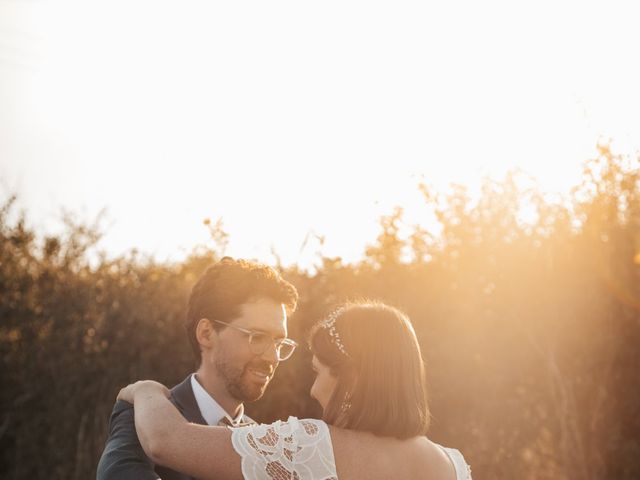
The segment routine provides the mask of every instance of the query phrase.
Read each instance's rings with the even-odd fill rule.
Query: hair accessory
[[[343,309],[339,309],[334,312],[321,324],[323,328],[327,329],[332,341],[336,346],[345,356],[350,357],[346,350],[338,332],[335,325],[337,318]]]

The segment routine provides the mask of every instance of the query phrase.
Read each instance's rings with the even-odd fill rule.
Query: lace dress
[[[258,424],[232,429],[232,445],[241,458],[242,473],[245,480],[338,480],[329,429],[325,422],[313,419],[304,419],[300,420],[295,417],[290,417],[286,422],[278,421],[271,424]],[[456,480],[471,480],[470,470],[459,451],[442,447],[456,468]]]

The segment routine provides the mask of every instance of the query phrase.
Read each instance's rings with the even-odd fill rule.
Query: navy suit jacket
[[[140,444],[135,428],[133,405],[118,399],[113,409],[109,424],[109,433],[104,450],[99,462],[97,470],[97,480],[156,480],[160,478],[164,480],[194,480],[193,478],[185,474],[160,466],[156,466],[146,455]],[[190,375],[185,380],[171,390],[171,401],[189,422],[205,425],[205,421],[201,414],[192,390]]]

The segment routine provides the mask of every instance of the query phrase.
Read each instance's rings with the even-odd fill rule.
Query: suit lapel
[[[171,389],[171,400],[186,420],[190,422],[204,425],[206,423],[201,414],[194,396],[191,385],[191,374],[186,379]],[[180,472],[177,472],[162,466],[156,465],[155,470],[160,478],[164,480],[194,480],[194,479]]]
[[[189,422],[204,425],[206,425],[206,422],[202,416],[196,401],[191,384],[191,374],[183,381],[171,390],[171,399],[181,413]]]
[[[206,425],[206,422],[202,416],[196,401],[191,384],[191,374],[186,379],[171,389],[171,400],[186,420],[190,422],[199,424]],[[155,469],[159,476],[164,480],[195,480],[180,472],[176,472],[167,468],[157,465]],[[245,415],[242,420],[248,423],[253,423],[252,419]]]
[[[171,389],[171,400],[181,413],[189,422],[203,425],[207,425],[206,421],[203,418],[194,395],[191,383],[191,374],[184,380],[182,382]],[[245,414],[241,420],[242,424],[252,424],[256,423],[255,421]]]

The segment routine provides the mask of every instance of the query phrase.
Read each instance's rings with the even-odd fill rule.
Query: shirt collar
[[[238,414],[234,419],[229,415],[202,386],[198,381],[194,372],[191,377],[191,385],[199,409],[207,424],[211,426],[215,426],[219,424],[222,419],[226,417],[232,425],[236,425],[243,421],[244,413],[244,407],[241,403]]]

